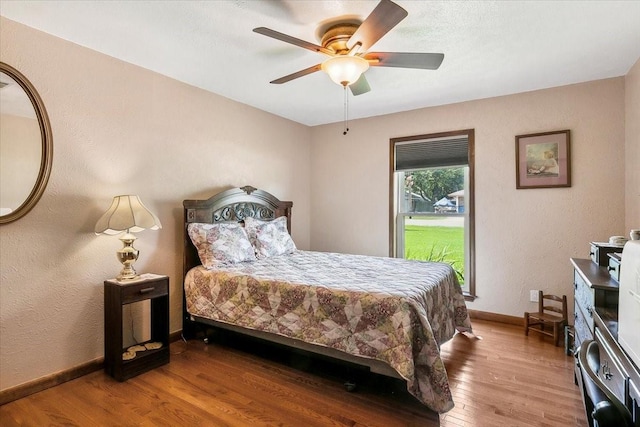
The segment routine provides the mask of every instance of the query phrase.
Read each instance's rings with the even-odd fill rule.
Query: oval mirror
[[[50,123],[42,100],[33,86],[23,74],[7,64],[0,62],[0,224],[12,222],[27,214],[35,205],[40,198],[47,184],[51,169],[52,159],[52,139]]]

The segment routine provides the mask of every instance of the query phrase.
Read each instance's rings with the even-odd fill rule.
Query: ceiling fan
[[[438,53],[366,52],[373,45],[407,16],[409,12],[390,0],[382,0],[362,23],[351,20],[336,20],[322,32],[321,46],[263,27],[254,28],[254,32],[319,53],[329,56],[324,62],[271,81],[272,84],[282,84],[321,70],[325,71],[335,83],[349,88],[355,96],[371,91],[370,87],[363,73],[371,66],[437,70],[444,59],[444,54]]]

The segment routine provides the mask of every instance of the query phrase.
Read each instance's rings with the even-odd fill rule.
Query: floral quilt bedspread
[[[440,345],[452,337],[456,329],[462,332],[471,331],[471,324],[456,273],[448,264],[404,260],[400,259],[305,251],[296,251],[292,254],[218,267],[210,271],[200,266],[189,271],[185,279],[186,310],[193,315],[298,339],[306,342],[329,347],[358,356],[380,360],[390,365],[407,381],[408,391],[424,404],[438,412],[445,412],[454,407],[446,371],[439,352]]]

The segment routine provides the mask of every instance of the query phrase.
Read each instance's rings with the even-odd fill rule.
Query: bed
[[[453,337],[456,331],[471,333],[471,324],[456,274],[449,264],[298,250],[290,239],[292,202],[283,202],[265,191],[247,186],[225,191],[206,200],[185,200],[183,332],[187,338],[192,337],[200,325],[214,326],[367,367],[375,373],[402,379],[407,382],[407,390],[423,404],[440,413],[450,410],[453,406],[446,370],[439,352],[440,345]],[[229,252],[229,244],[220,242],[237,237],[241,236],[230,259],[210,255],[217,247]],[[284,243],[272,246],[271,239],[281,238]],[[242,235],[246,235],[251,246],[249,250]]]

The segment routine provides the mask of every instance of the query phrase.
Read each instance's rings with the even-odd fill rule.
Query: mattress
[[[471,332],[471,325],[462,293],[455,273],[449,264],[405,260],[401,259],[305,251],[298,250],[293,253],[248,262],[225,265],[208,270],[201,266],[190,269],[185,278],[185,297],[188,314],[300,340],[308,343],[332,348],[355,356],[379,360],[388,364],[406,381],[408,391],[421,402],[437,412],[445,412],[453,407],[446,370],[439,351],[441,344],[453,337],[456,331]]]

